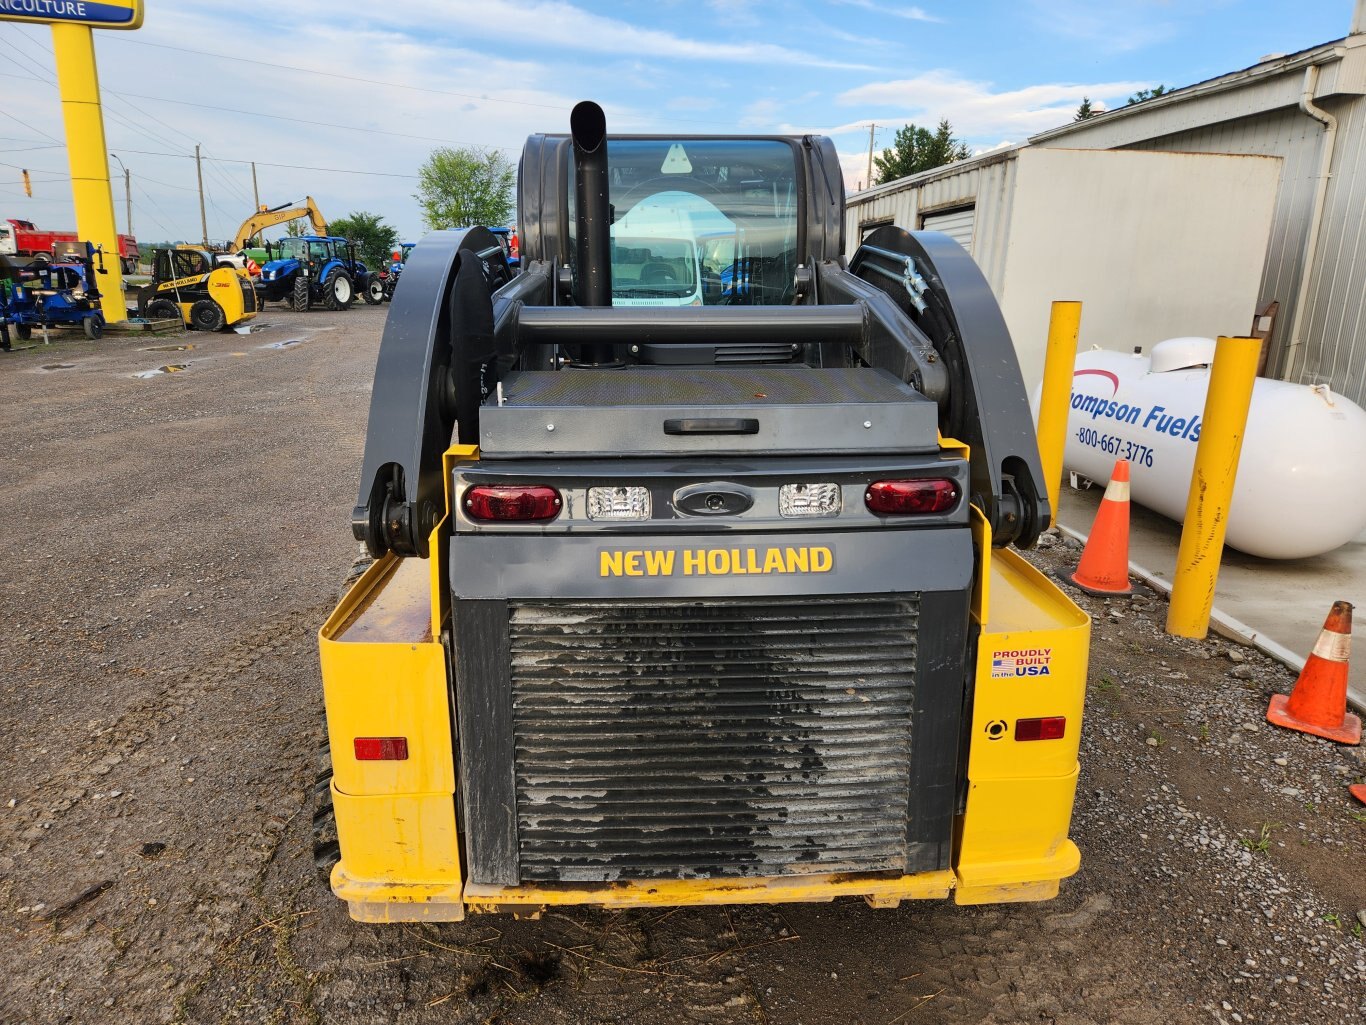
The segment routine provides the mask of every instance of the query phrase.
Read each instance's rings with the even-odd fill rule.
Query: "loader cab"
[[[190,278],[197,278],[206,275],[213,269],[214,259],[207,251],[196,249],[159,249],[154,252],[152,282],[156,284]]]
[[[613,305],[791,305],[797,298],[796,273],[813,225],[840,234],[833,217],[811,218],[808,173],[798,141],[788,138],[723,139],[615,137],[607,141],[611,209]],[[569,160],[567,193],[568,205],[564,253],[573,268],[575,247],[574,170]],[[819,181],[818,198],[842,207],[842,188],[837,169],[825,168],[819,153],[815,162],[830,181]],[[541,225],[527,229],[523,249],[548,241]]]

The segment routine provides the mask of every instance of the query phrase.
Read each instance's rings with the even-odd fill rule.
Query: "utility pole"
[[[201,159],[200,152],[200,145],[196,143],[196,151],[195,155],[198,183],[199,203],[201,215],[202,240],[204,247],[208,246],[206,213]]]
[[[254,200],[257,211],[261,209],[257,179],[256,165],[254,161],[251,164]]]
[[[132,219],[131,192],[131,174],[122,161],[116,154],[110,153],[110,157],[114,160],[118,162],[120,167],[123,171],[125,182],[126,222],[126,230],[129,235],[134,235]]]
[[[867,187],[871,188],[872,184],[872,178],[873,158],[875,141],[875,135],[876,125],[870,122],[870,132],[866,179]]]

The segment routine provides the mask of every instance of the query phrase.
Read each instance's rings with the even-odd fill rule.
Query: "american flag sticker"
[[[1005,678],[1051,676],[1052,648],[1004,649],[993,654],[992,660],[991,679]]]

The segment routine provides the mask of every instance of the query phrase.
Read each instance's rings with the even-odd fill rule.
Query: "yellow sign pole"
[[[64,121],[78,237],[102,248],[106,274],[98,276],[102,310],[107,323],[127,320],[118,237],[108,167],[104,127],[92,30],[86,25],[53,22],[51,28]]]
[[[1221,337],[1217,339],[1177,559],[1166,627],[1168,634],[1201,640],[1207,635],[1231,503],[1262,342],[1252,337]]]
[[[1082,307],[1078,301],[1054,301],[1051,306],[1046,355],[1038,418],[1037,435],[1042,467],[1054,525],[1058,521],[1063,462]]]

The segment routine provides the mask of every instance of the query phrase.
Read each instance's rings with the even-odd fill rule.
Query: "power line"
[[[398,82],[379,80],[314,69],[276,63],[255,59],[192,49],[125,37],[118,41],[135,45],[170,50],[187,54],[243,63],[364,84],[452,97],[483,102],[496,103],[567,112],[572,108],[561,105],[511,99],[483,94],[474,94]],[[734,126],[734,122],[684,118],[658,117],[651,120],[679,123]]]
[[[419,175],[351,169],[288,164],[236,158],[216,158],[202,157],[207,161],[248,165],[254,162],[259,166],[313,171],[317,172],[336,173],[409,179],[418,181]],[[129,154],[162,156],[194,160],[193,154],[187,154],[156,151],[142,151],[126,149]]]
[[[362,127],[356,125],[321,122],[305,119],[256,111],[233,108],[142,94],[114,92],[113,95],[173,104],[195,108],[291,122],[316,127],[323,127],[431,142],[460,145],[481,146],[485,148],[502,150],[506,148],[483,143],[423,136]]]
[[[59,139],[51,134],[25,122],[4,110],[0,108],[0,114],[28,129],[46,137],[61,146],[65,146],[64,140]]]
[[[295,123],[315,127],[320,127],[452,145],[476,146],[486,149],[504,151],[508,148],[478,142],[423,136],[407,133],[399,133],[347,124],[330,123],[217,105],[204,104],[144,94],[124,93],[112,90],[104,90],[105,95],[119,99],[127,103],[127,97],[240,115]],[[175,145],[171,141],[157,135],[145,128],[127,121],[126,117],[112,110],[105,104],[105,112],[117,120],[127,122],[127,126],[162,145]],[[35,80],[35,76],[0,72],[0,76]],[[36,79],[51,84],[51,79]],[[135,111],[140,109],[128,103]],[[41,130],[25,125],[36,131]]]

